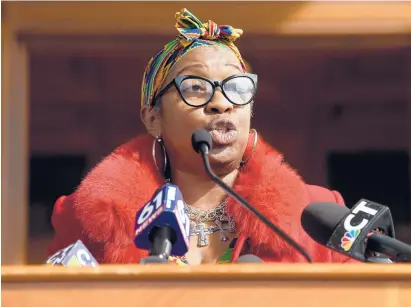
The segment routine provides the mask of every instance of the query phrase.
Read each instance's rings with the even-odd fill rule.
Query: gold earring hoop
[[[155,165],[158,171],[161,172],[160,168],[158,166],[156,156],[156,144],[158,143],[160,146],[162,150],[162,153],[164,157],[164,169],[162,173],[164,174],[167,168],[167,156],[165,147],[162,138],[157,136],[153,141],[152,148],[152,155],[154,162]]]
[[[252,128],[251,130],[250,128],[250,134],[253,133],[254,135],[253,146],[250,154],[247,158],[247,159],[241,161],[240,164],[241,168],[243,166],[249,161],[256,149],[257,144],[258,140],[258,134],[256,130],[257,129]]]

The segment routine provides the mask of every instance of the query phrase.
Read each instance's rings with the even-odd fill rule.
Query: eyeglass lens
[[[183,80],[180,85],[180,92],[186,102],[191,105],[198,106],[205,104],[210,100],[213,94],[213,84],[206,80],[194,77],[190,77]],[[249,103],[255,92],[255,86],[252,80],[248,77],[239,76],[225,82],[222,89],[230,102],[237,105],[243,105]]]

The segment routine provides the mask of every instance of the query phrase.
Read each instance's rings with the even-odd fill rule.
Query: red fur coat
[[[154,165],[151,155],[152,137],[142,136],[134,139],[118,148],[106,158],[88,174],[74,193],[68,196],[62,196],[57,200],[52,217],[52,223],[55,230],[55,236],[48,249],[49,255],[79,239],[88,247],[99,263],[138,263],[141,258],[147,255],[146,251],[137,249],[133,244],[133,225],[136,212],[149,200],[156,189],[164,183]],[[252,157],[243,168],[234,185],[234,189],[306,249],[315,262],[348,262],[348,258],[319,245],[310,238],[301,227],[300,218],[303,208],[311,202],[317,201],[336,202],[344,206],[340,193],[320,187],[305,184],[299,176],[282,160],[282,156],[260,139]],[[304,258],[300,255],[246,210],[230,198],[227,205],[227,210],[234,218],[239,236],[232,257],[233,262],[244,252],[255,254],[267,262],[305,262]],[[248,251],[243,249],[248,245]]]

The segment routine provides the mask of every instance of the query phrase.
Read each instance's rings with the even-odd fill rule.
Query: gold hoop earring
[[[256,130],[257,129],[252,128],[251,130],[250,128],[250,134],[253,133],[254,133],[254,135],[253,146],[250,154],[247,158],[247,159],[241,161],[240,163],[240,167],[244,166],[250,159],[255,151],[256,149],[257,144],[258,140],[258,134]]]
[[[160,168],[158,166],[156,159],[156,143],[159,143],[160,147],[161,147],[164,158],[164,169],[162,173],[164,174],[167,168],[167,156],[165,147],[162,138],[157,136],[153,141],[152,148],[152,155],[154,162],[155,165],[158,171],[161,172]]]

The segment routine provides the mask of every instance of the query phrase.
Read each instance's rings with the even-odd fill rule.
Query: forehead
[[[208,46],[206,47],[198,47],[190,51],[179,60],[175,65],[170,72],[170,75],[191,65],[195,63],[204,65],[209,67],[230,64],[239,65],[237,66],[241,67],[241,63],[234,53],[227,48],[224,47]]]

